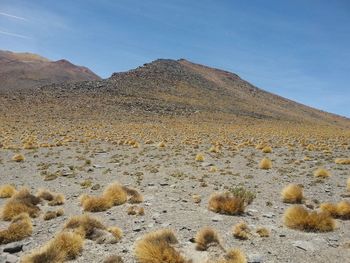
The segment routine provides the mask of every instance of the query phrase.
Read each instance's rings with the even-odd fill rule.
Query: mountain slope
[[[70,82],[89,80],[97,80],[101,79],[88,68],[74,65],[67,60],[51,61],[38,55],[29,53],[16,53],[8,51],[0,51],[0,90],[15,89],[13,90],[25,89],[33,87],[37,87],[53,83]]]
[[[81,108],[88,105],[101,112],[109,111],[105,115],[116,115],[121,112],[140,114],[201,116],[205,119],[215,119],[219,116],[229,120],[233,118],[247,118],[267,120],[276,120],[334,125],[349,126],[350,121],[346,118],[317,110],[259,89],[232,73],[192,63],[186,60],[176,60],[160,59],[136,69],[120,73],[114,73],[109,79],[97,81],[91,81],[71,84],[46,86],[42,89],[47,95],[56,93],[56,97],[72,98],[72,108]],[[98,107],[97,100],[102,107]]]

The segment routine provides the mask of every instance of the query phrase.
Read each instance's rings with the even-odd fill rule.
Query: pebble
[[[260,263],[264,262],[263,257],[260,255],[251,255],[250,257],[249,255],[248,263]]]
[[[303,250],[308,251],[314,251],[315,249],[314,245],[313,244],[313,243],[306,241],[299,240],[297,241],[292,242],[292,245]]]
[[[14,263],[18,262],[18,257],[14,255],[10,254],[9,253],[6,257],[6,261],[4,262],[9,263]]]
[[[270,218],[274,217],[276,215],[274,213],[270,212],[271,213],[266,213],[262,215],[263,217]]]
[[[217,215],[213,217],[212,220],[214,222],[218,222],[223,220],[223,217],[221,215]]]
[[[11,243],[7,245],[6,245],[3,250],[3,252],[6,252],[11,254],[20,252],[21,250],[22,252],[23,244],[21,243]]]

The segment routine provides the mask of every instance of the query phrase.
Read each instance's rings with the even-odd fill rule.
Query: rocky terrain
[[[1,213],[0,230],[0,262],[43,262],[39,261],[28,261],[28,256],[50,248],[58,236],[71,235],[83,242],[70,255],[50,253],[53,259],[44,262],[121,262],[123,261],[104,261],[111,255],[119,256],[125,262],[191,262],[183,260],[164,260],[143,261],[138,251],[146,234],[162,229],[172,229],[178,242],[174,243],[171,237],[156,244],[165,246],[163,250],[195,263],[214,262],[291,262],[347,262],[350,257],[349,219],[350,215],[350,119],[317,110],[277,96],[255,87],[234,74],[181,60],[158,60],[131,71],[113,74],[109,79],[71,83],[46,85],[17,93],[1,89],[0,104],[0,123],[7,123],[0,126],[0,196],[6,192],[0,199]],[[14,192],[26,187],[33,196],[25,195],[30,201],[39,198],[40,202],[31,206],[30,217],[23,224],[32,224],[32,229],[17,241],[5,242],[3,236],[8,236],[11,223],[6,216],[13,210],[6,208],[20,199]],[[83,214],[98,218],[104,226],[95,227],[90,232],[83,228],[67,229],[67,224],[75,217]],[[229,200],[232,204],[239,200],[244,200],[241,210],[232,212],[230,206],[220,210],[212,207],[213,193],[224,193],[235,196]],[[218,239],[202,249],[198,249],[199,239],[196,233],[204,227],[210,227],[218,234]],[[128,197],[118,203],[106,193],[113,182],[118,182]],[[290,222],[286,220],[287,211],[296,205],[307,210],[306,216],[301,213]],[[54,205],[40,194],[39,189],[46,189],[61,195]],[[229,248],[238,248],[247,260],[228,261]],[[142,196],[132,202],[133,193],[131,188]],[[339,209],[330,205],[325,203],[340,203]],[[293,191],[282,190],[292,184]],[[224,198],[219,199],[218,205],[224,202]]]
[[[17,92],[21,90],[27,90],[34,87],[37,87],[53,83],[74,82],[88,80],[96,80],[100,79],[98,76],[86,67],[77,66],[66,60],[51,61],[38,55],[30,53],[16,53],[8,51],[0,51],[0,91],[9,90]]]

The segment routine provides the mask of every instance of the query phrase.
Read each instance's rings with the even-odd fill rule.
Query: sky
[[[174,59],[185,58],[194,62],[234,72],[257,87],[316,108],[350,117],[350,0],[253,0],[247,1],[225,0],[62,0],[0,0],[0,49],[5,50],[36,53],[53,60],[64,58],[75,64],[86,66],[102,77],[107,79],[113,72],[126,71],[159,58],[169,58]]]

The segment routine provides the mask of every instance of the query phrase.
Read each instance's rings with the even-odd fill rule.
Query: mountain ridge
[[[52,61],[39,55],[27,52],[17,53],[9,51],[4,51],[0,50],[0,90],[7,90],[11,89],[16,90],[21,90],[45,85],[53,83],[72,82],[88,80],[97,80],[101,78],[87,68],[82,66],[78,66],[64,59],[56,61]]]
[[[345,117],[315,109],[310,107],[258,88],[241,78],[236,74],[190,62],[184,59],[175,60],[169,59],[158,59],[154,61],[128,71],[113,73],[109,78],[100,80],[74,83],[62,85],[58,84],[42,87],[42,90],[67,94],[72,91],[77,95],[86,93],[101,98],[106,96],[115,99],[115,105],[109,105],[110,101],[106,100],[106,106],[113,108],[123,107],[124,103],[128,105],[126,111],[131,108],[137,112],[182,115],[202,113],[209,115],[213,113],[262,119],[268,119],[300,122],[304,121],[312,123],[343,124],[350,127],[350,120]],[[94,103],[87,98],[88,103]]]

